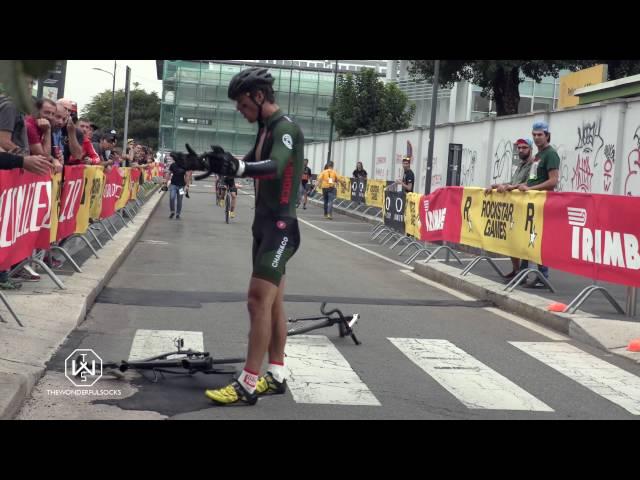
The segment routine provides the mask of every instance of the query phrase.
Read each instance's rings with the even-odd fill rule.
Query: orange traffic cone
[[[627,350],[629,351],[636,352],[640,352],[640,338],[632,340],[631,340],[628,346]]]
[[[547,310],[553,312],[564,312],[567,307],[565,304],[556,302],[551,304],[547,307]]]

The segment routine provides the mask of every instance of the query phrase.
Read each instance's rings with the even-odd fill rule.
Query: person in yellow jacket
[[[336,197],[336,187],[338,179],[338,174],[333,170],[334,162],[329,161],[326,166],[325,170],[320,173],[317,178],[317,182],[321,189],[322,189],[324,202],[324,212],[325,218],[332,219],[332,213],[333,201]]]

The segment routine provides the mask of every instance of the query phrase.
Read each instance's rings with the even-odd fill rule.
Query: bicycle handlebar
[[[342,321],[343,319],[344,321],[344,317],[342,313],[339,309],[334,309],[327,312],[325,309],[327,302],[323,302],[321,306],[321,314],[329,316],[335,313],[337,313]]]

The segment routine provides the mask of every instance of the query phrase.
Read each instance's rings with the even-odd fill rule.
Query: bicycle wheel
[[[228,225],[229,222],[229,217],[231,201],[230,195],[228,192],[225,197],[225,220]]]

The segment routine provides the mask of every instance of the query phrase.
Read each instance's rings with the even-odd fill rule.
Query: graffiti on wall
[[[504,139],[499,142],[494,154],[494,158],[492,174],[492,183],[498,183],[507,182],[511,179],[505,176],[513,170],[509,167],[512,165],[514,153],[513,148],[513,141],[506,139]]]
[[[577,127],[578,141],[575,147],[577,154],[575,167],[572,170],[571,184],[574,191],[591,193],[593,189],[593,178],[597,168],[603,168],[604,186],[605,193],[611,189],[612,182],[613,168],[615,160],[615,148],[613,144],[606,144],[601,135],[602,120],[599,118],[590,122],[583,122],[582,127]]]
[[[604,147],[604,154],[605,160],[603,165],[604,177],[604,190],[606,193],[610,191],[612,186],[613,169],[615,160],[615,146],[611,144]]]
[[[554,148],[558,154],[560,158],[560,165],[559,170],[560,170],[558,183],[555,190],[559,192],[564,191],[571,191],[571,185],[569,175],[569,167],[567,161],[567,148],[564,144],[556,145],[552,144],[552,148]]]
[[[627,157],[627,170],[624,187],[623,195],[636,196],[640,195],[640,125],[635,131],[633,139],[635,146],[629,153]]]
[[[469,186],[473,184],[475,171],[477,160],[477,152],[474,150],[466,148],[463,148],[462,152],[461,165],[461,181],[460,185]]]

